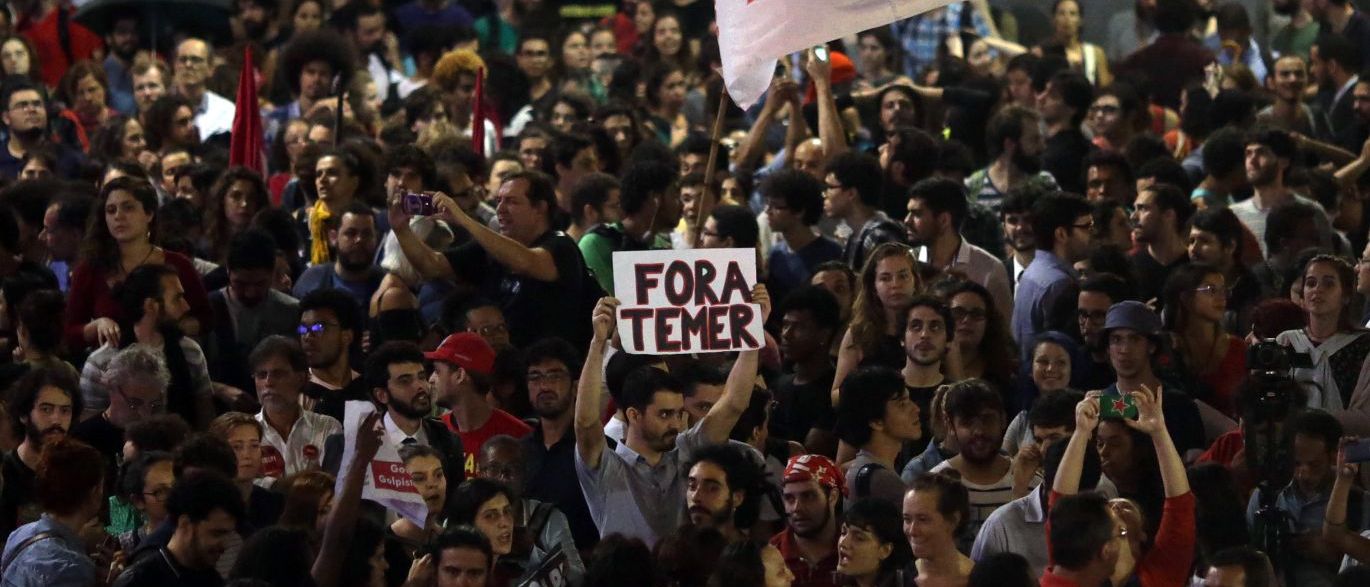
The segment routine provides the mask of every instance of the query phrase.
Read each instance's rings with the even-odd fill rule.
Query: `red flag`
[[[483,87],[485,74],[485,70],[482,68],[477,71],[475,85],[473,101],[473,113],[471,125],[472,148],[475,152],[483,156],[487,155],[484,148],[485,138],[485,118],[486,118]]]
[[[235,103],[235,115],[232,127],[230,150],[230,165],[243,166],[265,175],[264,154],[264,136],[254,72],[254,64],[251,47],[247,46],[244,50],[244,61],[240,76]]]

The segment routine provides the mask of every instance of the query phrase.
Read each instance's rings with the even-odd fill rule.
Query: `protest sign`
[[[620,295],[617,323],[624,350],[634,354],[674,354],[720,352],[757,349],[765,344],[760,307],[751,301],[751,291],[756,282],[756,252],[752,249],[702,249],[686,251],[657,251],[615,252],[613,258],[615,291]]]
[[[361,497],[381,504],[422,528],[426,526],[427,507],[414,484],[407,469],[398,454],[398,448],[383,435],[381,447],[367,468]],[[340,495],[344,482],[344,476],[355,456],[356,433],[359,423],[376,410],[374,405],[367,401],[348,401],[345,405],[344,423],[345,445],[334,493]]]
[[[566,555],[558,545],[554,550],[545,557],[538,569],[526,577],[519,587],[566,587],[570,584],[569,579],[570,567]]]

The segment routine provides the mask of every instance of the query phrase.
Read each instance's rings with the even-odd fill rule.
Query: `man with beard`
[[[1008,192],[1025,184],[1032,183],[1039,184],[1052,189],[1056,187],[1055,179],[1047,172],[1042,169],[1041,157],[1046,147],[1041,130],[1041,116],[1035,111],[1020,106],[1011,106],[996,113],[989,121],[987,131],[987,143],[992,161],[988,166],[973,173],[966,180],[966,185],[972,200],[997,211],[1003,199]]]
[[[374,350],[367,359],[365,368],[366,380],[371,389],[371,399],[384,410],[383,424],[387,443],[396,447],[414,444],[429,446],[440,454],[448,481],[449,502],[454,491],[465,478],[463,442],[438,419],[429,417],[433,408],[429,382],[425,374],[425,355],[417,345],[406,341],[389,341]],[[327,442],[330,456],[324,470],[337,471],[343,445],[343,434],[332,435]],[[335,447],[339,458],[332,457]]]
[[[1037,334],[1046,330],[1061,329],[1063,300],[1065,308],[1076,298],[1078,274],[1072,265],[1086,257],[1089,251],[1094,221],[1090,204],[1078,196],[1061,194],[1050,194],[1037,200],[1033,205],[1031,214],[1037,250],[1031,263],[1021,275],[1015,297],[1011,331],[1021,350],[1020,357],[1030,357]]]
[[[392,229],[406,257],[424,279],[456,279],[460,284],[474,287],[480,295],[502,302],[502,309],[509,320],[509,332],[515,347],[524,347],[545,336],[559,336],[575,344],[588,340],[589,334],[582,311],[594,286],[584,281],[591,278],[575,241],[550,227],[556,205],[555,192],[551,178],[538,171],[513,174],[500,186],[496,211],[500,232],[494,231],[467,213],[446,194],[433,194],[437,216],[467,231],[472,237],[472,241],[440,253],[425,245],[409,227],[410,216],[397,193],[390,201],[389,216]]]
[[[918,406],[920,430],[932,432],[933,428],[931,420],[934,416],[933,400],[938,388],[951,381],[943,374],[944,361],[955,332],[955,323],[948,306],[938,298],[927,296],[918,296],[912,301],[906,316],[902,344],[907,358],[901,373],[909,398]],[[929,435],[920,438],[924,443],[932,440]],[[921,443],[916,449],[924,449]],[[919,437],[905,440],[920,440]]]
[[[212,379],[241,390],[249,389],[251,384],[247,356],[260,340],[272,335],[289,336],[295,334],[300,309],[298,300],[272,287],[276,269],[277,246],[270,233],[256,228],[246,230],[235,236],[229,247],[227,261],[228,285],[209,294],[210,307],[214,310],[217,327],[207,342],[206,349]]]
[[[8,405],[12,430],[23,433],[23,440],[17,448],[5,454],[0,464],[0,475],[5,481],[0,490],[0,535],[7,535],[19,526],[39,520],[41,512],[34,496],[35,471],[45,442],[65,438],[82,406],[82,398],[78,392],[77,382],[59,370],[35,369],[26,374],[11,389]]]
[[[1006,424],[1005,412],[1001,395],[983,380],[973,379],[955,383],[947,390],[943,412],[945,427],[952,441],[959,446],[959,454],[933,467],[931,474],[951,469],[957,471],[970,496],[971,514],[960,542],[967,542],[979,533],[980,528],[993,512],[1014,499],[1024,496],[1042,480],[1036,474],[1040,459],[1029,458],[1027,450],[1024,457],[1013,460],[1000,453]]]
[[[1031,212],[1032,204],[1041,194],[1034,187],[1028,186],[1010,192],[1003,201],[999,212],[1005,243],[1003,267],[1008,276],[1008,284],[1015,293],[1022,276],[1035,257],[1036,251],[1036,241],[1032,227]]]
[[[634,251],[670,249],[671,245],[668,234],[679,222],[682,212],[680,200],[677,196],[678,183],[675,171],[666,163],[654,161],[631,162],[624,172],[620,185],[620,204],[622,219],[616,222],[595,226],[586,233],[577,244],[587,266],[592,270],[601,287],[607,292],[613,292],[613,253],[619,251]]]
[[[1104,400],[1143,389],[1161,390],[1164,418],[1180,454],[1191,462],[1205,448],[1203,424],[1194,401],[1173,382],[1163,381],[1157,376],[1153,362],[1160,348],[1163,332],[1159,316],[1142,302],[1128,300],[1114,304],[1108,311],[1103,333],[1110,363],[1116,375],[1115,383],[1104,389]],[[1123,485],[1119,484],[1120,491],[1126,495]]]
[[[1304,58],[1297,55],[1285,55],[1274,61],[1273,76],[1266,79],[1266,85],[1275,97],[1274,103],[1257,113],[1257,123],[1313,137],[1326,136],[1325,122],[1304,101],[1305,90],[1308,86],[1308,65]]]
[[[1245,138],[1245,160],[1246,176],[1253,189],[1253,196],[1229,207],[1260,244],[1262,256],[1269,257],[1272,253],[1265,244],[1266,222],[1270,212],[1275,206],[1295,201],[1316,207],[1319,212],[1316,216],[1320,218],[1318,228],[1321,234],[1330,233],[1331,229],[1325,214],[1319,204],[1292,191],[1286,184],[1287,174],[1298,154],[1297,145],[1287,132],[1276,129],[1255,130]]]
[[[105,36],[105,43],[109,53],[103,61],[103,68],[108,82],[106,87],[109,105],[122,114],[133,116],[137,114],[137,108],[134,99],[134,86],[131,68],[139,49],[139,18],[135,15],[124,15],[115,19],[112,26]]]
[[[214,416],[213,389],[203,350],[193,338],[184,336],[178,325],[190,310],[178,273],[171,266],[147,264],[130,271],[118,290],[117,297],[123,318],[120,322],[121,342],[125,347],[136,343],[153,349],[164,357],[172,377],[167,409],[180,416],[193,426],[207,426]],[[112,361],[121,349],[118,345],[108,344],[98,349],[88,357],[81,374],[81,386],[86,412],[82,417],[91,417],[119,399],[107,386],[106,374]]]
[[[839,522],[838,514],[846,486],[841,469],[825,456],[816,453],[791,457],[783,473],[782,498],[787,516],[786,529],[770,538],[770,544],[778,549],[794,577],[792,585],[796,587],[835,587]]]
[[[96,448],[105,462],[107,487],[112,490],[117,479],[120,463],[124,460],[125,430],[135,423],[164,412],[166,405],[166,391],[170,381],[170,374],[162,358],[150,348],[140,345],[133,345],[119,352],[114,358],[106,372],[106,384],[114,396],[104,411],[73,426],[71,432],[74,437]]]
[[[303,298],[318,289],[337,288],[350,293],[360,308],[369,307],[370,301],[385,275],[384,271],[373,263],[379,242],[375,211],[361,202],[354,202],[342,214],[336,228],[328,229],[328,235],[336,252],[333,263],[312,265],[302,273],[296,282],[293,291],[295,298]]]
[[[910,397],[910,392],[899,373],[884,367],[862,367],[842,382],[841,394],[848,398],[860,396],[860,401],[840,401],[837,406],[835,432],[842,441],[858,449],[855,457],[846,467],[845,494],[856,500],[867,498],[876,499],[893,504],[901,501],[907,488],[897,472],[896,461],[905,443],[925,438],[920,406]],[[936,351],[924,349],[929,354]]]
[[[1327,126],[1321,140],[1332,141],[1354,121],[1351,91],[1357,80],[1359,71],[1364,62],[1352,42],[1343,37],[1325,32],[1318,37],[1310,52],[1310,74],[1318,89],[1314,102],[1326,118]]]
[[[1079,389],[1100,389],[1114,382],[1115,376],[1108,360],[1107,343],[1103,331],[1108,311],[1114,304],[1133,298],[1132,286],[1121,277],[1111,274],[1096,274],[1082,280],[1077,297],[1076,321],[1085,352],[1072,362],[1071,379],[1072,386]]]
[[[398,46],[388,46],[388,40],[394,36],[387,31],[385,14],[380,7],[367,2],[356,0],[347,3],[332,12],[330,23],[347,37],[354,49],[355,54],[361,57],[376,86],[376,101],[383,103],[392,100],[399,101],[397,85],[403,80],[403,75],[396,68],[400,65],[393,61],[398,58]]]
[[[144,554],[114,581],[115,587],[217,587],[224,584],[215,567],[226,551],[229,543],[237,538],[237,524],[245,517],[245,509],[239,489],[227,478],[216,472],[206,470],[190,473],[179,479],[166,499],[168,522],[173,530],[165,546]]]
[[[531,427],[507,412],[492,406],[487,398],[491,393],[491,378],[494,373],[496,353],[478,334],[462,332],[447,336],[434,352],[426,352],[425,356],[433,365],[429,381],[438,406],[451,410],[440,418],[450,431],[458,435],[465,450],[465,476],[476,477],[478,452],[489,438],[500,435],[522,438],[532,432]]]
[[[299,472],[318,469],[325,456],[321,450],[330,436],[341,432],[341,423],[332,417],[302,410],[300,399],[301,391],[307,380],[308,369],[306,355],[297,342],[282,336],[270,336],[263,340],[253,350],[248,362],[262,408],[255,418],[261,423],[262,476],[280,479]]]
[[[61,178],[71,178],[82,160],[82,156],[63,144],[51,144],[48,135],[47,102],[43,89],[24,78],[12,77],[5,80],[0,93],[0,103],[5,109],[0,116],[9,134],[5,149],[0,149],[0,177],[18,179],[24,164],[25,157],[30,151],[51,145],[57,152],[57,168],[53,171]]]
[[[236,41],[257,44],[267,49],[275,49],[280,43],[279,21],[278,16],[279,4],[278,0],[238,0],[234,3],[236,9],[234,33]]]
[[[1165,303],[1159,298],[1167,276],[1174,270],[1189,261],[1185,239],[1189,218],[1193,215],[1194,207],[1188,196],[1174,186],[1158,183],[1138,194],[1130,220],[1133,226],[1132,235],[1139,248],[1130,258],[1138,286],[1138,296],[1144,300],[1157,299],[1158,308]]]
[[[181,42],[176,49],[173,73],[173,84],[176,92],[190,101],[195,115],[194,120],[201,142],[207,142],[214,136],[231,132],[235,113],[235,103],[207,89],[207,83],[213,72],[213,48],[204,40],[190,38]]]
[[[370,390],[362,376],[351,368],[351,351],[360,334],[360,319],[358,307],[350,294],[338,289],[319,289],[300,300],[300,316],[297,331],[309,368],[309,381],[303,390],[304,398],[301,404],[307,409],[343,421],[345,401],[356,400],[370,400]]]
[[[698,451],[693,462],[687,465],[685,505],[690,522],[697,527],[710,528],[719,531],[728,543],[737,542],[746,538],[743,531],[751,527],[759,513],[758,488],[759,467],[744,454],[741,445],[722,444],[709,446]]]
[[[296,33],[281,54],[281,66],[293,100],[285,105],[266,112],[263,117],[269,142],[285,128],[287,122],[296,119],[313,119],[323,113],[336,112],[337,99],[328,99],[334,95],[333,81],[337,79],[341,87],[346,87],[350,80],[355,58],[350,47],[342,36],[332,29],[321,28],[316,30]]]
[[[566,515],[577,546],[581,550],[591,549],[600,537],[579,485],[566,482],[575,476],[575,438],[571,430],[574,415],[571,409],[575,401],[581,363],[578,351],[565,340],[548,337],[525,349],[526,383],[530,402],[537,417],[532,432],[521,440],[524,468],[524,492],[527,497],[550,503]]]
[[[1063,189],[1073,193],[1084,193],[1084,187],[1081,183],[1084,174],[1081,165],[1091,150],[1091,143],[1079,129],[1093,101],[1093,88],[1088,78],[1079,72],[1066,70],[1057,73],[1047,81],[1044,91],[1037,95],[1037,108],[1041,113],[1047,135],[1042,159],[1044,169],[1058,179]]]
[[[1322,30],[1320,24],[1305,7],[1303,0],[1272,0],[1272,11],[1276,16],[1271,19],[1288,18],[1287,24],[1271,35],[1269,46],[1272,55],[1287,56],[1297,56],[1307,61],[1312,46]]]
[[[1000,261],[990,253],[964,239],[960,233],[970,209],[964,185],[949,179],[929,178],[914,185],[907,198],[907,214],[904,220],[910,244],[917,247],[917,260],[945,273],[961,273],[968,279],[985,287],[997,305],[1001,316],[1011,315],[1012,309],[1011,292]]]
[[[758,350],[742,351],[733,364],[723,396],[697,425],[682,432],[683,388],[678,379],[654,366],[642,366],[632,371],[623,383],[618,402],[627,419],[626,441],[608,451],[601,417],[602,369],[604,350],[615,331],[618,300],[606,296],[597,303],[593,316],[594,334],[580,378],[575,410],[576,466],[577,478],[601,534],[621,533],[654,546],[658,539],[674,532],[683,521],[681,503],[685,502],[685,463],[694,459],[705,446],[723,444],[749,404],[757,375]],[[767,320],[771,303],[763,285],[756,285],[751,297],[761,308],[761,321]]]

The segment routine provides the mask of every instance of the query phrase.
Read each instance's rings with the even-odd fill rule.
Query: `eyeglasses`
[[[196,55],[183,55],[177,57],[177,62],[182,64],[191,65],[198,65],[207,63],[207,58]]]
[[[712,231],[706,229],[706,230],[701,231],[701,235],[705,237],[714,238],[719,238],[722,236],[718,232]]]
[[[1195,288],[1193,291],[1197,293],[1208,295],[1227,295],[1228,291],[1226,287],[1209,284]]]
[[[318,322],[311,324],[300,324],[297,328],[297,332],[299,336],[303,337],[307,335],[321,335],[330,329],[340,327],[340,324],[335,322]]]
[[[535,371],[527,373],[526,380],[528,384],[534,384],[542,382],[553,383],[557,383],[569,379],[569,372],[562,370],[554,370],[543,373]]]
[[[149,497],[153,498],[157,501],[165,502],[169,495],[171,488],[167,487],[162,487],[149,492],[143,492],[140,494],[146,498]]]
[[[1102,322],[1106,320],[1107,315],[1107,311],[1095,311],[1077,310],[1077,318],[1083,321],[1098,322]]]
[[[129,410],[136,411],[142,411],[145,409],[149,409],[154,412],[160,412],[164,409],[166,404],[164,400],[159,399],[148,402],[140,398],[130,398],[119,387],[115,387],[114,392],[122,399]]]
[[[826,184],[825,187],[826,190],[837,190],[844,189],[847,187],[842,185]]]
[[[524,51],[520,52],[520,56],[537,58],[540,57],[549,57],[549,51],[545,50],[531,50],[529,51]]]
[[[974,309],[958,308],[951,308],[951,314],[955,322],[960,322],[964,320],[968,320],[974,322],[979,322],[985,320],[987,316],[986,310],[978,308]]]
[[[44,102],[40,100],[33,100],[29,101],[23,101],[11,104],[10,109],[18,111],[25,110],[41,110],[44,106]]]

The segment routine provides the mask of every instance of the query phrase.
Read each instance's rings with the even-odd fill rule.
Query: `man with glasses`
[[[1093,226],[1092,208],[1082,197],[1057,193],[1044,196],[1035,202],[1032,209],[1033,227],[1037,249],[1032,262],[1022,274],[1015,297],[1012,318],[1012,335],[1019,345],[1023,359],[1030,357],[1037,334],[1049,330],[1069,330],[1069,307],[1076,298],[1078,274],[1073,267],[1074,263],[1086,257],[1089,251]]]
[[[1108,359],[1107,342],[1103,334],[1108,309],[1118,302],[1133,298],[1132,286],[1122,278],[1111,274],[1100,274],[1090,276],[1081,282],[1077,299],[1076,321],[1085,352],[1071,363],[1071,385],[1079,389],[1100,389],[1113,383],[1116,378]]]
[[[464,464],[466,477],[477,477],[477,453],[487,440],[496,435],[506,435],[520,439],[532,431],[531,427],[507,412],[492,406],[486,398],[491,394],[496,353],[483,338],[474,333],[463,332],[449,335],[434,352],[424,352],[425,358],[432,362],[433,370],[428,379],[437,405],[451,410],[440,419],[451,431],[459,436],[466,451]]]
[[[325,442],[328,437],[341,432],[340,421],[330,416],[304,411],[301,405],[301,393],[309,375],[306,355],[297,342],[282,336],[269,336],[255,347],[249,359],[253,379],[262,408],[255,418],[262,424],[261,448],[262,452],[261,475],[278,479],[300,472],[318,469],[323,461]]]
[[[307,360],[309,377],[303,391],[302,405],[307,409],[342,420],[344,413],[344,402],[351,400],[370,400],[369,390],[361,375],[351,367],[353,343],[360,340],[359,322],[359,309],[352,296],[339,289],[318,289],[299,301],[300,317],[297,333]]]
[[[771,246],[767,259],[767,286],[777,300],[784,300],[791,291],[809,284],[816,268],[824,263],[841,259],[842,245],[816,231],[815,227],[822,218],[824,185],[821,179],[799,170],[782,169],[768,175],[759,188],[766,204],[764,217],[771,233],[781,235],[783,239]]]
[[[553,62],[551,58],[550,43],[546,36],[538,33],[525,33],[520,40],[517,52],[515,55],[518,68],[528,77],[529,93],[534,111],[542,111],[545,106],[551,106],[547,102],[558,93],[553,91],[553,85],[549,75]],[[539,168],[525,159],[525,168]],[[522,153],[522,145],[519,152]]]
[[[845,223],[850,232],[843,249],[842,261],[858,271],[864,264],[867,255],[881,244],[888,242],[905,242],[906,234],[904,228],[879,209],[883,175],[878,159],[868,154],[853,151],[839,154],[828,163],[824,178],[825,186],[823,210],[826,216]]]
[[[194,107],[195,124],[199,131],[201,141],[205,142],[214,136],[231,132],[235,111],[234,102],[208,90],[206,85],[214,69],[212,48],[205,40],[190,38],[181,42],[176,49],[173,72],[173,82],[176,92],[188,99]]]
[[[106,463],[106,487],[112,491],[122,459],[126,429],[133,424],[156,414],[164,413],[166,406],[166,389],[170,382],[170,374],[161,356],[150,348],[142,345],[132,345],[118,352],[110,363],[104,375],[104,382],[111,394],[108,407],[97,415],[81,422],[72,428],[72,436],[96,448]]]
[[[987,251],[965,240],[960,231],[969,212],[969,204],[964,186],[953,180],[942,178],[929,178],[915,184],[908,195],[907,212],[904,222],[910,244],[916,246],[918,260],[946,273],[956,272],[963,274],[968,279],[985,287],[997,305],[1001,316],[1009,316],[1012,312],[1012,299],[1007,280],[999,260]]]
[[[1141,300],[1156,300],[1158,309],[1164,302],[1160,295],[1167,276],[1181,265],[1189,262],[1185,240],[1187,226],[1195,208],[1189,197],[1178,188],[1167,184],[1158,183],[1138,193],[1130,219],[1133,226],[1133,239],[1140,247],[1130,258],[1139,289],[1138,294]]]
[[[592,548],[600,537],[579,485],[566,481],[575,477],[575,438],[572,432],[573,414],[571,409],[575,401],[581,363],[580,354],[570,343],[558,338],[545,338],[525,349],[526,381],[529,401],[536,416],[531,433],[521,440],[525,497],[550,503],[566,515],[577,547],[581,549]]]
[[[12,77],[5,81],[0,93],[0,103],[5,107],[0,119],[4,122],[8,137],[5,149],[0,149],[0,177],[18,179],[24,164],[25,156],[32,150],[49,143],[46,97],[42,89],[27,79]],[[55,144],[58,156],[56,173],[61,178],[71,178],[82,160],[82,155],[62,144]]]

